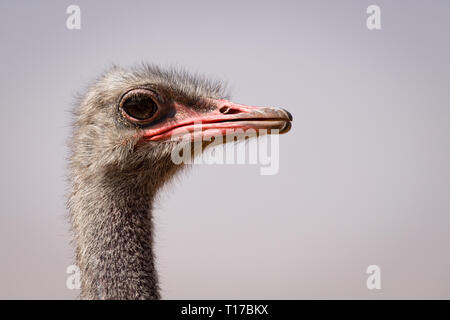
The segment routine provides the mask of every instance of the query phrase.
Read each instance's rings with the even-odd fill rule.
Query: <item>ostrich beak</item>
[[[149,128],[144,131],[144,139],[150,141],[168,140],[172,138],[191,134],[195,140],[207,137],[220,135],[224,136],[240,130],[246,131],[251,129],[259,133],[267,133],[271,134],[275,133],[282,134],[287,133],[291,127],[292,115],[287,111],[281,108],[271,107],[262,107],[250,106],[233,103],[227,100],[213,100],[215,107],[212,111],[201,112],[185,106],[181,104],[175,104],[176,112],[174,116],[161,123],[156,127]]]

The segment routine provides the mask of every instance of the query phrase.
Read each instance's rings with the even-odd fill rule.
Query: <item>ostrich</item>
[[[292,117],[286,110],[270,107],[255,107],[232,103],[226,99],[222,84],[175,69],[166,70],[150,65],[143,65],[130,70],[114,67],[102,75],[87,91],[86,95],[81,98],[74,113],[73,134],[71,141],[70,171],[71,191],[68,201],[69,214],[75,249],[76,262],[81,274],[81,285],[80,298],[85,299],[159,299],[160,295],[152,245],[152,203],[158,190],[184,166],[173,163],[171,153],[179,144],[201,140],[212,133],[226,135],[228,130],[245,129],[269,129],[278,129],[280,134],[290,130]],[[180,132],[192,136],[188,139],[170,139],[173,135]],[[194,135],[194,123],[204,123],[200,134]]]

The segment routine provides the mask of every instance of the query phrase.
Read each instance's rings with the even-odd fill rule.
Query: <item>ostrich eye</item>
[[[154,94],[150,91],[145,89],[137,89],[129,92],[123,97],[120,106],[124,115],[128,120],[136,122],[141,122],[146,120],[150,120],[154,116],[158,109],[158,106],[151,95]]]

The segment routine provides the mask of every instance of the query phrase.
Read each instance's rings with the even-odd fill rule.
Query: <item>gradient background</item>
[[[65,206],[68,149],[66,144],[70,129],[70,114],[75,94],[113,63],[126,67],[142,61],[181,66],[228,81],[234,101],[247,104],[283,106],[294,114],[293,131],[280,138],[280,174],[262,177],[256,165],[198,166],[163,191],[155,213],[157,254],[163,298],[253,298],[257,299],[342,298],[450,298],[450,149],[450,1],[442,1],[224,1],[0,1],[1,163],[0,202],[0,298],[75,298],[79,292],[66,289],[66,267],[74,262]],[[366,27],[366,8],[373,3],[381,7],[382,31],[369,31]],[[72,3],[82,7],[82,30],[66,29],[66,7]],[[366,268],[373,263],[382,268],[382,290],[366,289]]]

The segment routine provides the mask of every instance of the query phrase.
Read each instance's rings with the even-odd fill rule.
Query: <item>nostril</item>
[[[218,110],[223,114],[234,114],[241,113],[241,111],[237,109],[226,106],[223,107]]]

